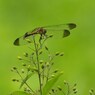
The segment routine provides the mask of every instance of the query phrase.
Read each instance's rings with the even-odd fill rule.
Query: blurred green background
[[[36,27],[41,26],[49,25],[60,24],[71,22],[73,22],[77,24],[77,28],[73,30],[70,36],[66,38],[62,39],[63,38],[53,40],[46,43],[49,47],[51,51],[55,52],[56,51],[63,51],[65,55],[61,58],[56,59],[56,61],[55,68],[59,68],[63,70],[64,74],[62,78],[59,82],[59,84],[63,82],[62,80],[66,80],[71,83],[69,84],[77,83],[78,93],[78,95],[88,95],[90,87],[91,89],[92,87],[95,91],[95,0],[0,0],[0,95],[6,95],[15,90],[18,90],[16,84],[12,83],[11,80],[13,76],[13,75],[10,70],[12,66],[17,65],[19,66],[18,61],[16,57],[21,54],[28,49],[26,46],[16,47],[13,45],[13,41],[18,37],[22,35],[26,32],[31,30]]]

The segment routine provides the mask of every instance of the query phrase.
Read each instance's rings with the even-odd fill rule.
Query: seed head
[[[17,58],[20,60],[22,60],[22,57],[18,56]]]
[[[13,70],[17,70],[17,68],[15,67],[13,67]]]
[[[59,91],[62,91],[62,88],[59,86],[57,87]]]
[[[48,52],[48,47],[46,46],[45,47],[45,48]]]
[[[17,81],[15,80],[17,79],[12,79],[13,82]]]
[[[57,56],[61,53],[57,52],[56,51],[55,56]]]
[[[64,54],[65,53],[60,53],[60,56],[63,56]]]
[[[24,73],[24,69],[22,69],[21,72]]]
[[[28,53],[26,53],[22,54],[26,57],[28,57]]]
[[[39,55],[41,55],[43,51],[41,51],[40,50]]]

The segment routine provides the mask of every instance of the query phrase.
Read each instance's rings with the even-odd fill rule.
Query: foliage
[[[12,95],[59,95],[59,92],[62,95],[72,95],[77,93],[76,84],[75,84],[71,87],[68,82],[64,81],[64,83],[65,87],[58,86],[56,87],[55,85],[58,80],[63,73],[64,72],[57,70],[59,69],[53,70],[52,68],[54,64],[53,60],[54,58],[59,56],[60,57],[64,55],[65,54],[61,53],[58,52],[54,54],[51,54],[48,47],[44,45],[44,42],[48,39],[52,38],[54,36],[52,35],[48,35],[50,36],[39,38],[39,36],[37,41],[36,38],[33,34],[31,37],[32,39],[32,45],[34,46],[33,50],[30,46],[29,48],[31,49],[31,53],[26,53],[25,52],[23,57],[18,56],[18,60],[23,61],[22,67],[23,66],[24,68],[24,69],[22,68],[22,72],[20,73],[17,67],[14,67],[10,70],[13,72],[17,73],[21,79],[20,80],[16,79],[12,79],[12,81],[17,82],[21,83],[20,84],[20,89],[23,88],[24,88],[24,91],[16,91],[11,94]],[[37,90],[31,89],[33,88],[29,86],[28,81],[29,80],[30,80],[32,76],[33,78],[33,75],[37,75],[39,77],[37,77],[39,82],[38,86],[39,87],[35,89]],[[47,52],[48,59],[44,60],[40,59],[40,56],[44,56],[42,51]],[[95,95],[94,90],[90,90],[90,95]],[[19,43],[19,39],[18,37],[15,43],[15,44],[20,45]],[[31,43],[31,41],[29,39],[25,39],[27,40],[27,43]],[[24,75],[24,76],[22,75],[23,73]]]

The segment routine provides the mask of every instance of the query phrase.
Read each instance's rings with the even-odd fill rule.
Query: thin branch
[[[31,55],[30,59],[33,63],[36,68],[37,66],[35,65],[37,65],[34,60],[32,54]],[[33,60],[31,60],[31,59],[32,59]]]
[[[53,67],[51,66],[53,65],[49,66],[47,73],[47,77],[46,82],[48,81],[51,68]],[[50,65],[55,56],[50,57],[52,58],[48,58],[50,59],[49,62]]]
[[[34,43],[35,49],[36,57],[38,68],[38,75],[39,79],[40,91],[40,95],[42,95],[42,89],[41,84],[42,86],[41,80],[40,67],[39,59],[38,54],[38,48],[36,43],[35,40],[34,36],[32,36]]]
[[[67,95],[71,94],[70,93],[70,87],[68,83],[66,83],[67,85],[68,90]]]
[[[34,92],[32,88],[31,90],[31,88],[25,81],[25,83],[30,90],[34,93],[35,93],[35,90]],[[16,71],[21,78],[23,82],[23,80],[24,80],[20,73],[19,73],[17,69]]]

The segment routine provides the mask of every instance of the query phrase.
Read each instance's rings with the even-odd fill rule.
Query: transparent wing
[[[24,36],[22,36],[18,38],[14,41],[14,45],[18,46],[28,44],[33,42],[32,36],[26,37],[28,38],[24,38]]]
[[[53,38],[61,38],[59,37],[63,38],[61,37],[66,37],[70,35],[70,30],[74,29],[75,27],[76,29],[76,24],[72,23],[67,23],[69,24],[61,24],[57,25],[47,26],[43,27],[47,32],[46,31],[46,35],[53,35]]]
[[[70,23],[66,24],[62,24],[49,26],[42,27],[48,31],[50,30],[51,31],[62,31],[66,29],[66,30],[70,30],[75,28],[76,26],[77,25],[73,23]]]
[[[30,44],[28,43],[33,43],[34,36],[36,40],[39,41],[40,37],[40,35],[31,35],[32,32],[30,31],[31,32],[27,32],[22,36],[18,38],[14,41],[14,45],[18,46],[23,45]]]
[[[61,37],[66,37],[70,35],[70,30],[74,29],[76,26],[77,25],[73,23],[70,23],[66,24],[61,24],[57,25],[47,26],[43,27],[46,31],[46,35],[53,35],[53,38],[61,38],[59,37],[63,38]]]
[[[61,36],[62,37],[66,37],[70,35],[70,30],[74,29],[76,26],[77,25],[73,23],[70,23],[66,24],[62,24],[49,26],[41,27],[46,30],[46,35],[48,36],[53,35],[53,38],[59,38]],[[36,28],[31,32],[27,32],[22,36],[18,38],[14,41],[14,45],[18,46],[23,45],[30,43],[34,42],[33,41],[31,33],[36,31],[38,29]],[[39,30],[39,32],[40,32],[40,31]],[[58,32],[59,31],[61,32]],[[28,35],[28,36],[27,37],[27,35]],[[39,37],[38,38],[39,40]]]

